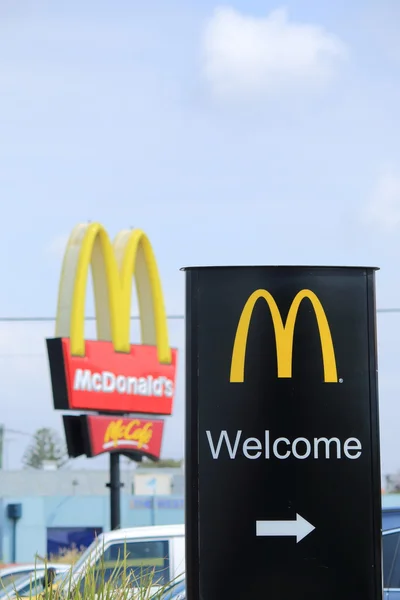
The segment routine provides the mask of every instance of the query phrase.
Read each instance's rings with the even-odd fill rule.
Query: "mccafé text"
[[[280,437],[272,438],[269,430],[265,430],[264,439],[253,437],[244,438],[242,430],[230,435],[225,429],[215,436],[207,429],[206,434],[211,454],[213,459],[226,458],[232,459],[243,457],[250,460],[275,458],[280,460],[284,460],[290,457],[301,460],[308,459],[345,459],[354,460],[360,458],[362,451],[362,444],[358,438],[350,437],[342,441],[336,437],[315,437],[310,439],[303,437],[298,437],[292,440],[286,437]]]
[[[118,441],[136,441],[139,449],[148,444],[152,437],[153,433],[152,426],[152,422],[145,422],[138,419],[134,419],[126,422],[122,419],[111,422],[108,426],[104,436],[104,445],[111,441],[112,441],[115,447],[118,445]]]

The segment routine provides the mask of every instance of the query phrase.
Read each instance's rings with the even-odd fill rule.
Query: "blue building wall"
[[[13,541],[12,530],[13,524],[7,517],[7,505],[13,503],[22,503],[22,518],[17,522],[16,539],[16,562],[21,563],[32,562],[36,554],[45,558],[47,551],[47,529],[59,527],[87,527],[100,528],[104,531],[109,531],[109,496],[77,496],[30,497],[16,498],[10,497],[2,501],[1,509],[0,531],[2,535],[2,542],[0,546],[1,560],[5,563],[12,562],[12,547]],[[171,524],[184,523],[184,513],[183,498],[179,496],[164,496],[150,497],[121,494],[121,527],[130,527],[157,524]]]
[[[395,493],[391,494],[384,494],[382,497],[382,506],[388,508],[400,508],[400,494],[398,493]]]

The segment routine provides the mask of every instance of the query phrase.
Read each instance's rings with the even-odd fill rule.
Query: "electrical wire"
[[[26,436],[31,438],[32,436],[32,434],[24,431],[16,430],[5,427],[4,426],[4,430],[6,433],[10,433],[19,435]]]
[[[37,322],[54,322],[56,319],[56,317],[43,316],[21,317],[0,317],[0,323]],[[395,307],[391,308],[384,308],[376,310],[377,313],[400,313],[400,307]],[[167,320],[184,320],[185,316],[182,314],[172,314],[166,316]],[[83,320],[88,321],[95,321],[97,317],[93,316],[88,316]],[[140,320],[140,315],[131,315],[131,320]]]
[[[54,322],[56,319],[56,317],[34,316],[32,317],[0,317],[0,323],[2,322],[6,323],[11,322]],[[167,320],[183,320],[185,315],[167,315]],[[97,317],[93,316],[88,316],[83,320],[88,321],[95,321]],[[140,315],[132,315],[130,320],[140,320]]]
[[[45,322],[54,322],[56,317],[45,317],[35,316],[33,317],[0,317],[0,323]],[[0,354],[0,359],[29,358],[42,358],[47,355],[44,353],[6,353],[4,354]],[[400,313],[400,307],[389,308],[377,309],[376,313]],[[185,316],[178,314],[173,315],[167,315],[167,320],[184,320]],[[85,321],[95,321],[97,317],[91,316],[85,317]],[[130,320],[140,320],[140,315],[132,315]]]
[[[39,316],[27,317],[0,317],[0,323],[8,323],[31,322],[54,322],[56,319],[56,317]],[[400,313],[400,307],[396,307],[392,308],[384,308],[376,310],[377,313]],[[185,315],[179,314],[166,315],[167,320],[184,320]],[[96,316],[87,316],[83,318],[86,321],[96,321]],[[131,315],[130,320],[140,320],[140,315]]]

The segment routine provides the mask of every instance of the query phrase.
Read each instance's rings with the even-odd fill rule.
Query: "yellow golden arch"
[[[248,299],[243,309],[238,325],[233,347],[230,376],[230,382],[240,383],[244,381],[245,358],[249,326],[256,302],[261,298],[267,302],[273,322],[275,333],[277,356],[277,364],[278,378],[290,378],[292,374],[292,362],[294,329],[299,307],[302,301],[306,298],[310,300],[314,310],[320,334],[325,382],[338,382],[335,354],[329,324],[322,305],[315,293],[307,289],[301,290],[295,297],[290,308],[285,324],[284,324],[278,307],[272,295],[264,289],[257,289]]]
[[[159,363],[171,364],[171,351],[168,338],[168,330],[161,283],[155,258],[149,239],[142,230],[122,230],[112,244],[104,227],[99,223],[77,224],[72,232],[65,251],[59,288],[56,322],[56,337],[69,337],[71,354],[77,356],[85,356],[84,318],[88,272],[91,265],[95,303],[97,334],[99,340],[112,341],[116,351],[126,353],[130,352],[130,322],[132,283],[133,276],[136,283],[140,316],[142,344],[157,346]]]

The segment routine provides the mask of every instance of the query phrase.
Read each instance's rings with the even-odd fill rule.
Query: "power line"
[[[18,434],[16,435],[21,435],[29,437],[33,437],[32,434],[22,431],[11,429],[10,429],[6,427],[4,428],[5,432],[9,433]]]
[[[57,319],[54,317],[43,316],[23,317],[0,317],[0,323],[25,322],[53,322]],[[377,309],[376,313],[400,313],[400,307],[395,307],[391,308],[387,308]],[[174,314],[166,316],[167,320],[184,320],[185,316],[181,314]],[[96,316],[88,316],[83,319],[86,321],[96,321]],[[130,320],[140,320],[140,315],[132,315]]]
[[[43,317],[37,316],[35,317],[0,317],[0,323],[15,322],[54,322],[56,317]],[[27,358],[42,358],[47,355],[44,353],[6,353],[4,354],[0,354],[0,359]],[[389,308],[377,309],[376,313],[400,313],[400,307]],[[183,315],[176,314],[174,315],[167,315],[167,320],[182,320],[186,317]],[[94,321],[97,319],[93,316],[85,317],[85,321]],[[132,315],[130,320],[139,320],[141,316],[137,315]]]
[[[35,316],[33,317],[0,317],[0,322],[53,322],[57,319],[54,317],[47,317]],[[183,320],[185,315],[167,315],[167,320]],[[97,317],[89,316],[84,319],[86,321],[95,321]],[[140,320],[140,315],[132,315],[130,320]]]

